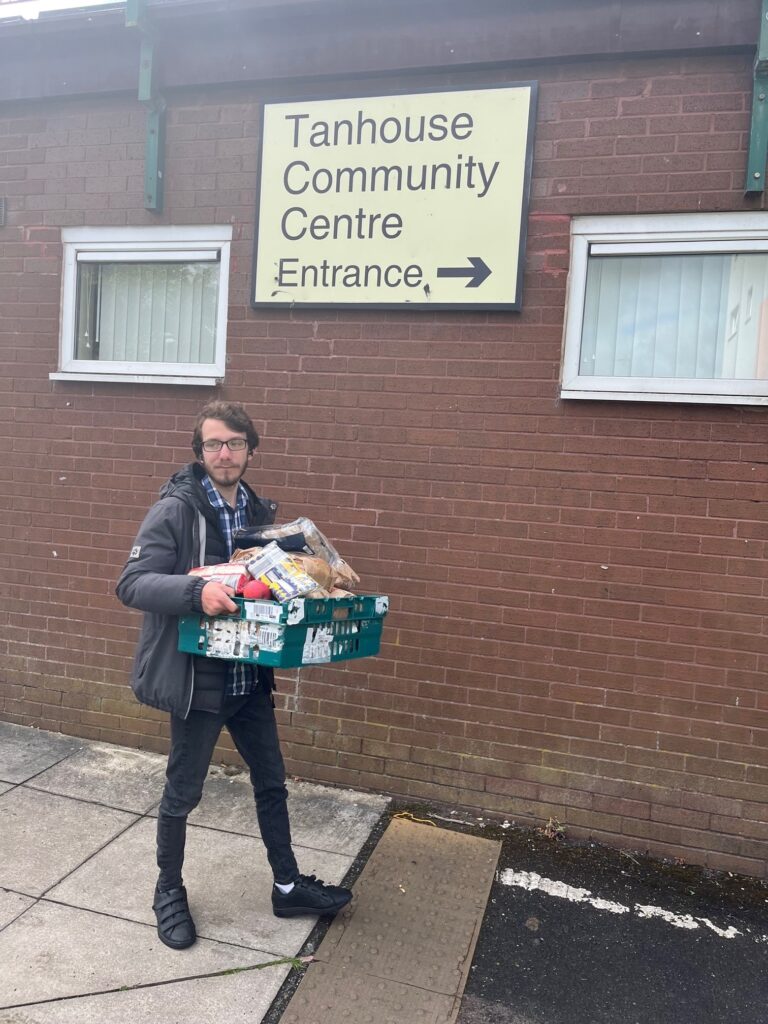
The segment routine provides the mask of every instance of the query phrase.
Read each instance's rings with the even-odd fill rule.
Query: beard
[[[214,485],[220,485],[226,487],[231,487],[237,484],[241,480],[245,473],[247,468],[247,464],[242,466],[230,466],[204,467],[210,479]]]

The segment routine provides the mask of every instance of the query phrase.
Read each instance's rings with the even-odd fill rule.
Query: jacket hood
[[[174,497],[187,502],[197,507],[202,504],[202,500],[205,496],[201,482],[203,474],[201,467],[196,463],[189,463],[170,477],[161,488],[159,493],[161,498]]]
[[[190,463],[174,474],[160,489],[160,498],[175,498],[193,507],[213,522],[217,522],[217,513],[210,503],[201,481],[206,471],[197,463]],[[261,524],[273,522],[277,511],[278,504],[268,499],[259,498],[245,481],[241,480],[247,492],[251,516]]]

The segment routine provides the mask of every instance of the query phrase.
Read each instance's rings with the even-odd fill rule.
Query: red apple
[[[242,592],[242,596],[246,599],[256,600],[271,599],[272,593],[269,587],[263,581],[256,579],[248,581],[245,585]]]

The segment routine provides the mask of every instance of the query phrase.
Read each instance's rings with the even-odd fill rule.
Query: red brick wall
[[[142,209],[144,112],[133,99],[83,99],[0,107],[0,194],[8,197],[8,227],[0,229],[1,511],[0,718],[98,739],[164,750],[164,717],[136,704],[126,684],[138,617],[119,606],[111,591],[141,516],[173,466],[187,460],[191,419],[211,389],[48,381],[56,364],[62,228],[67,225],[234,223],[228,366],[223,396],[248,402],[264,436],[250,479],[260,491],[281,501],[283,515],[310,514],[362,575],[365,589],[392,595],[382,654],[377,660],[283,674],[279,716],[291,771],[306,777],[451,804],[529,824],[557,816],[570,834],[763,875],[768,834],[768,726],[765,553],[767,413],[723,406],[559,401],[558,381],[571,214],[751,209],[762,204],[742,197],[751,87],[751,58],[701,56],[581,63],[429,77],[434,86],[535,78],[541,82],[523,313],[254,312],[248,307],[261,89],[170,94],[165,215],[160,219]],[[331,83],[329,94],[361,92],[360,84]],[[365,82],[367,93],[392,83]]]

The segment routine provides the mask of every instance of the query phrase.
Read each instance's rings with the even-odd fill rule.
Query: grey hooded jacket
[[[218,518],[200,482],[204,471],[193,462],[175,474],[161,489],[160,498],[149,510],[139,530],[129,557],[116,586],[116,593],[122,603],[145,613],[132,671],[131,685],[139,702],[186,718],[192,705],[195,656],[178,651],[178,616],[202,612],[201,593],[206,581],[186,574],[193,566],[205,564],[206,536],[209,529],[218,530]],[[258,497],[246,486],[249,498],[248,525],[267,525],[273,523],[278,505]]]

